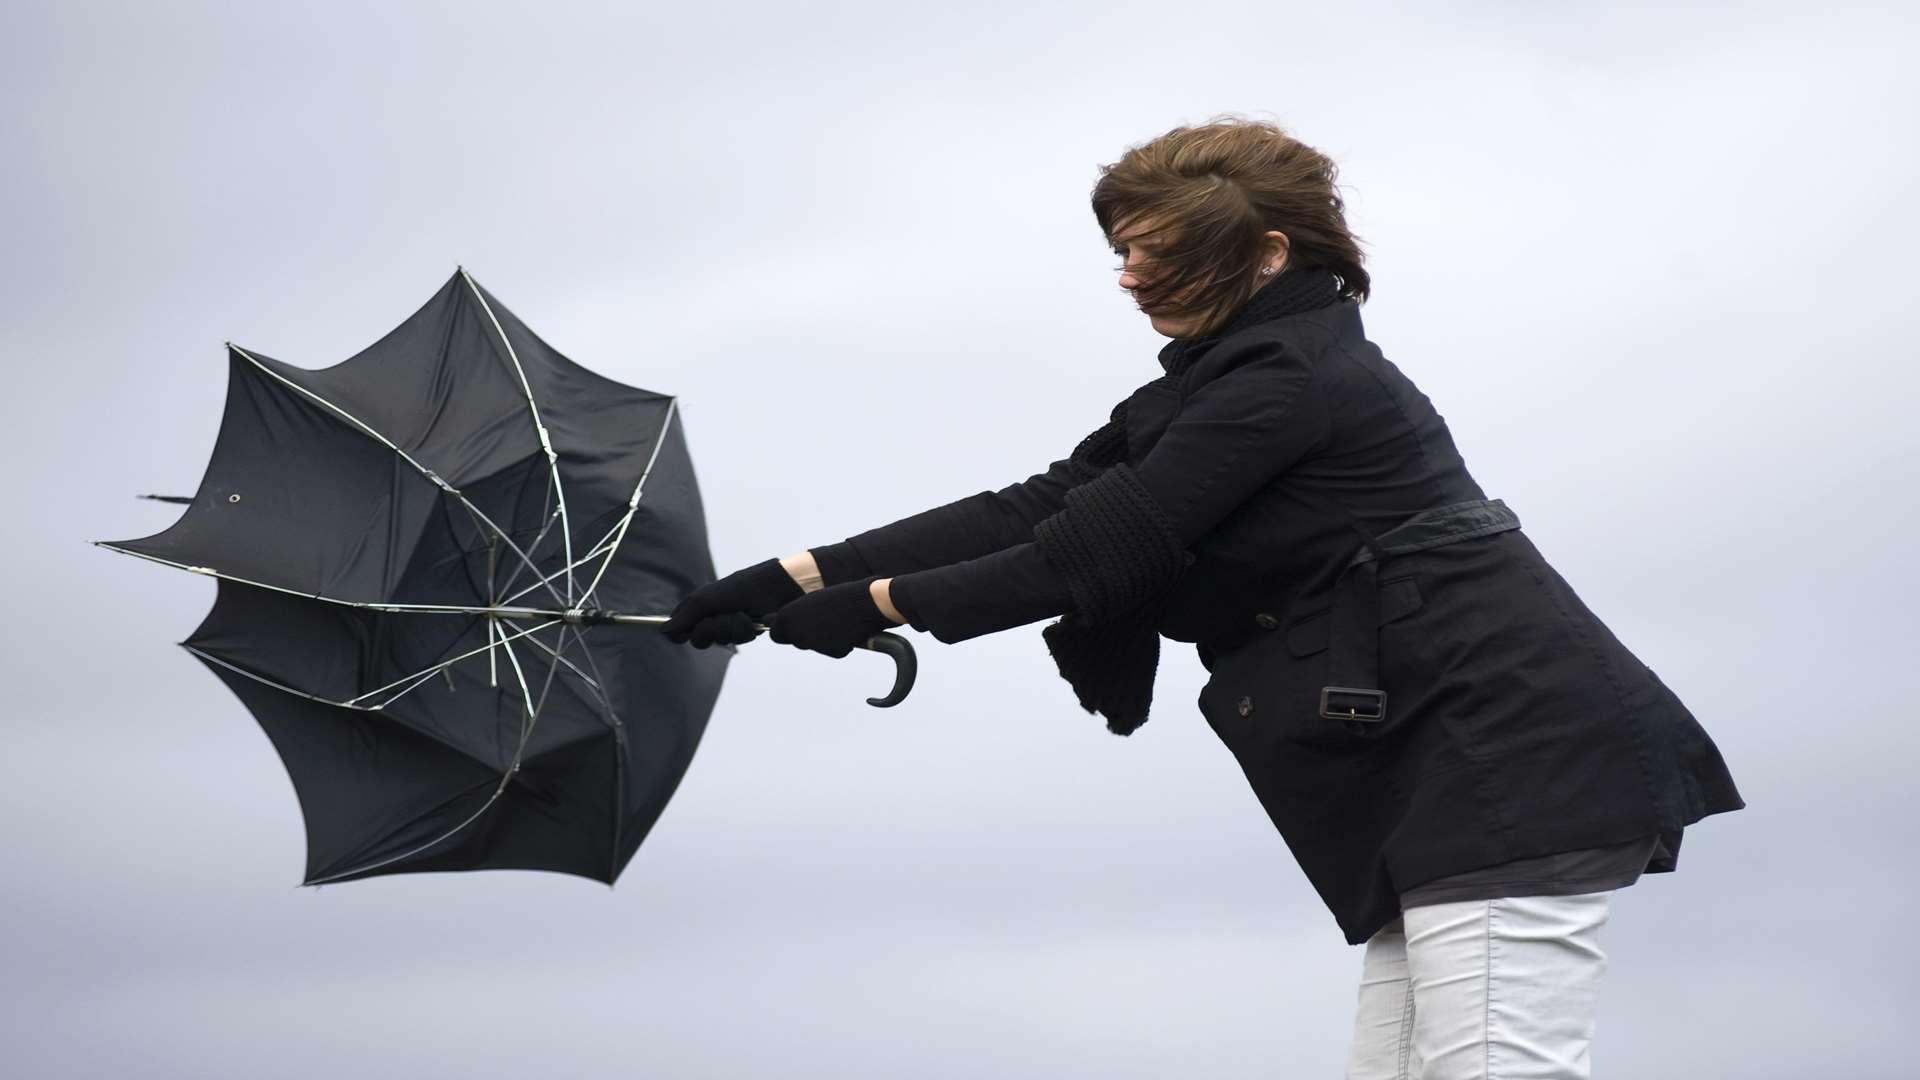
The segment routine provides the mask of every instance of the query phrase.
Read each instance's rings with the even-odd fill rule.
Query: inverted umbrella
[[[734,648],[690,649],[632,626],[663,622],[683,594],[714,578],[700,496],[672,396],[621,385],[579,366],[542,341],[461,268],[414,315],[369,348],[329,369],[305,370],[230,344],[226,409],[205,478],[178,521],[162,533],[100,546],[218,578],[215,606],[183,645],[219,676],[254,714],[284,762],[300,802],[308,839],[306,885],[414,871],[513,868],[561,871],[613,883],[655,822],[691,762]],[[902,700],[914,677],[910,644],[885,633],[865,645],[897,659],[896,686],[877,706]]]

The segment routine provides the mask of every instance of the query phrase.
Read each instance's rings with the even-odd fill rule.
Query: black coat
[[[1180,379],[1150,382],[1127,400],[1128,461],[1190,546],[1194,560],[1177,582],[1158,628],[1165,637],[1195,643],[1210,676],[1197,701],[1204,716],[1241,765],[1254,791],[1351,943],[1361,943],[1399,914],[1398,893],[1430,879],[1523,857],[1612,844],[1662,831],[1677,854],[1680,829],[1704,816],[1745,806],[1715,745],[1679,699],[1589,610],[1519,528],[1379,560],[1378,684],[1390,704],[1377,724],[1324,718],[1320,691],[1330,682],[1329,616],[1346,568],[1363,544],[1348,513],[1371,533],[1385,533],[1425,509],[1484,499],[1432,403],[1365,337],[1357,304],[1344,302],[1243,327],[1184,355]],[[1032,540],[1032,525],[1060,509],[1073,474],[1062,462],[1022,484],[979,494],[814,551],[829,583],[863,573],[895,574],[896,597],[911,596],[915,624],[948,642],[1066,612],[1072,602]]]

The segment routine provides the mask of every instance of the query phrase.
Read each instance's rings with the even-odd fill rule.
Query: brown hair
[[[1102,166],[1091,196],[1094,215],[1112,247],[1114,230],[1152,219],[1152,230],[1129,235],[1129,241],[1145,241],[1152,249],[1154,273],[1135,292],[1143,309],[1211,312],[1201,335],[1217,330],[1265,281],[1252,275],[1268,230],[1280,230],[1290,239],[1287,271],[1326,266],[1337,276],[1341,295],[1364,302],[1371,288],[1357,239],[1346,227],[1343,201],[1335,186],[1337,167],[1330,158],[1290,136],[1276,124],[1221,114],[1198,126],[1181,126],[1127,150],[1118,162]]]

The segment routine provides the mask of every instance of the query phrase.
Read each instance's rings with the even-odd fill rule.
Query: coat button
[[[1239,701],[1237,707],[1238,714],[1243,718],[1250,716],[1253,711],[1253,703],[1251,697],[1242,697]]]
[[[1279,626],[1279,621],[1277,617],[1267,612],[1261,612],[1254,615],[1254,620],[1262,629],[1271,630],[1275,629]]]

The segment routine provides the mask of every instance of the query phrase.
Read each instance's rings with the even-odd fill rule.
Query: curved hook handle
[[[856,647],[889,654],[896,662],[895,683],[891,690],[882,698],[866,698],[869,704],[878,707],[890,707],[904,700],[913,687],[917,674],[917,655],[910,641],[902,636],[888,632],[880,632]]]
[[[917,676],[917,655],[910,641],[904,637],[890,632],[879,632],[855,647],[888,654],[896,663],[895,684],[885,696],[879,698],[867,697],[868,703],[877,707],[890,707],[899,703],[910,693]],[[664,623],[669,619],[665,616],[612,615],[594,612],[592,618],[620,622],[641,623]],[[769,629],[764,623],[754,623],[753,628],[755,636]]]

